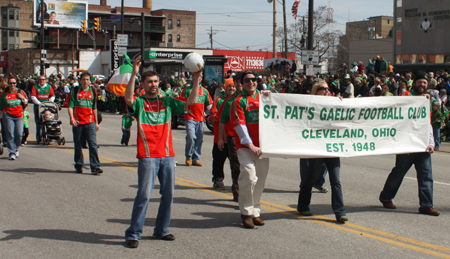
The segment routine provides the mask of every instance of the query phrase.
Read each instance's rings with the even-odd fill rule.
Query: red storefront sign
[[[3,51],[1,52],[0,53],[0,67],[7,67],[8,65],[8,53],[7,51]]]
[[[265,51],[251,51],[229,50],[213,50],[213,55],[222,55],[228,58],[228,62],[224,64],[224,71],[233,70],[231,71],[238,72],[248,70],[259,72],[264,71],[264,60],[273,58],[273,52]],[[295,60],[295,53],[288,53],[288,59]],[[276,57],[284,58],[284,53],[278,52]]]

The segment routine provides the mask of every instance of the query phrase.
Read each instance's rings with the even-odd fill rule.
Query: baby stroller
[[[49,145],[52,140],[56,140],[59,145],[65,145],[65,139],[62,133],[61,127],[61,123],[62,123],[59,119],[59,105],[53,102],[42,102],[39,106],[39,126],[41,129],[42,135],[43,145]],[[48,111],[51,115],[50,118],[46,118],[45,116]]]

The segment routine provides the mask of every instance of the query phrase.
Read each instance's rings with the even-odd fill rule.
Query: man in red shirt
[[[264,225],[264,221],[260,217],[260,202],[269,168],[269,158],[259,159],[262,152],[259,143],[259,106],[260,94],[257,88],[257,79],[253,71],[245,71],[242,75],[243,90],[242,95],[238,96],[235,100],[232,107],[232,121],[238,137],[236,137],[236,146],[241,170],[238,181],[239,187],[239,206],[244,227],[248,228],[252,228],[256,225]]]
[[[135,79],[141,65],[140,56],[134,60],[132,74],[125,93],[125,101],[128,106],[129,113],[136,118],[138,131],[137,138],[138,180],[138,189],[133,207],[130,226],[125,233],[126,247],[133,248],[137,248],[141,237],[144,225],[146,212],[155,180],[158,178],[160,183],[160,190],[161,198],[153,235],[154,238],[171,241],[176,238],[170,233],[168,227],[170,223],[171,212],[175,183],[175,171],[176,165],[175,161],[172,141],[171,120],[171,115],[183,114],[185,105],[191,105],[195,104],[198,94],[201,71],[193,74],[194,78],[194,84],[191,93],[186,102],[168,96],[160,97],[158,93],[159,78],[156,72],[148,71],[142,74],[142,85],[145,90],[145,94],[140,96],[134,100],[133,95],[135,83]]]
[[[34,105],[34,114],[36,129],[36,137],[38,145],[41,141],[41,134],[42,136],[41,127],[38,126],[39,121],[39,105],[41,102],[48,101],[53,102],[55,98],[55,94],[53,89],[50,84],[47,84],[47,80],[46,80],[45,76],[39,76],[38,80],[38,84],[32,87],[31,92],[31,100],[33,101]]]
[[[82,168],[84,164],[84,160],[82,150],[82,145],[83,139],[87,141],[89,149],[89,155],[91,174],[95,175],[103,173],[103,171],[100,167],[100,164],[98,156],[98,147],[96,141],[96,133],[99,129],[97,114],[97,93],[90,84],[91,75],[86,72],[80,75],[80,86],[73,88],[70,94],[70,99],[68,109],[70,120],[70,124],[72,126],[75,154],[74,153],[75,168],[77,173],[82,173]]]
[[[187,111],[185,111],[186,139],[185,154],[186,160],[185,162],[187,166],[193,165],[198,166],[202,166],[202,163],[200,161],[204,130],[205,114],[205,108],[213,103],[208,91],[206,88],[200,87],[198,91],[198,99],[196,104],[188,106]],[[183,89],[180,95],[181,98],[187,98],[192,90],[192,86]]]

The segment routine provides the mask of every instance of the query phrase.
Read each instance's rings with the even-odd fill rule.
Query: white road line
[[[434,184],[440,184],[450,186],[450,184],[448,183],[446,183],[434,181]],[[417,178],[409,177],[403,177],[411,180],[417,180]]]

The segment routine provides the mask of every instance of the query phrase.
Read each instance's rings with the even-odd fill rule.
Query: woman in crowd
[[[26,94],[21,90],[17,89],[17,81],[13,76],[8,79],[8,88],[6,88],[0,99],[0,109],[2,112],[3,119],[6,132],[6,142],[9,152],[9,160],[15,160],[19,155],[18,151],[21,144],[24,126],[23,106],[27,104]]]
[[[342,191],[340,181],[340,158],[332,157],[334,158],[319,158],[309,159],[310,166],[308,176],[302,183],[299,194],[297,209],[302,216],[311,216],[313,215],[309,207],[311,200],[311,195],[312,189],[316,181],[323,173],[323,164],[325,164],[329,173],[330,183],[332,191],[332,208],[336,218],[339,223],[344,223],[349,220],[346,215],[346,210],[344,206]],[[311,94],[314,95],[330,96],[330,90],[327,83],[324,81],[318,81],[312,86]]]

